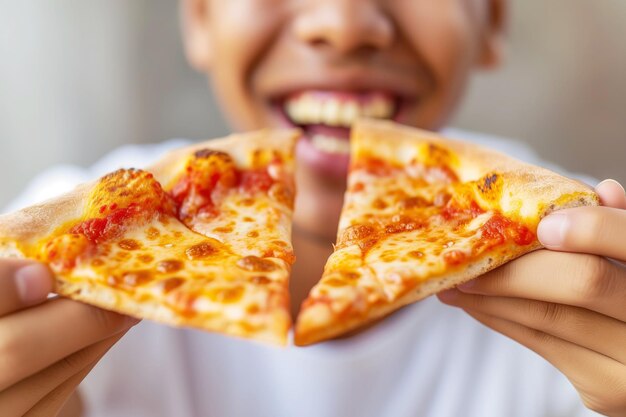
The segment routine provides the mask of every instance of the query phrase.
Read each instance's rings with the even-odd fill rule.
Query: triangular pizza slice
[[[369,323],[406,305],[448,288],[461,284],[539,247],[535,232],[540,219],[555,210],[583,205],[598,205],[598,198],[589,187],[542,168],[527,164],[474,144],[441,138],[435,134],[382,121],[364,120],[352,127],[351,150],[351,165],[335,250],[327,262],[322,279],[312,290],[303,304],[296,325],[295,340],[298,345],[310,344],[339,335]]]
[[[144,170],[121,169],[58,198],[11,214],[0,216],[0,255],[35,259],[47,263],[57,277],[56,290],[58,294],[118,312],[171,324],[189,326],[285,345],[291,322],[289,311],[288,278],[294,258],[290,237],[294,192],[294,146],[298,133],[294,131],[261,131],[207,142],[172,152],[155,165]]]

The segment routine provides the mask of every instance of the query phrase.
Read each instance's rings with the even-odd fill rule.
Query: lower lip
[[[338,154],[325,152],[317,148],[313,145],[310,137],[305,134],[303,138],[298,142],[296,149],[296,156],[298,161],[312,170],[317,174],[328,179],[341,179],[345,180],[348,170],[350,159],[349,154]]]
[[[305,166],[314,172],[318,176],[331,180],[341,180],[345,181],[347,174],[350,161],[350,154],[343,154],[331,153],[321,150],[314,146],[311,139],[314,134],[322,134],[349,141],[350,132],[350,128],[335,128],[320,125],[305,129],[303,136],[296,146],[296,157],[299,163]],[[292,128],[296,128],[300,127],[293,124],[279,105],[274,108],[279,117],[280,124],[285,127]]]

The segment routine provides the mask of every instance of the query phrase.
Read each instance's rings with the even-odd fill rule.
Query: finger
[[[57,299],[0,319],[0,391],[13,384],[86,347],[129,328],[138,321],[131,318],[67,299]]]
[[[564,373],[581,394],[582,399],[587,407],[607,415],[611,414],[619,407],[623,407],[622,398],[617,395],[611,395],[611,390],[619,389],[626,381],[622,365],[612,359],[582,347],[534,329],[480,312],[466,310],[470,315],[483,324],[512,339],[527,347],[543,357]]]
[[[622,321],[626,321],[626,309],[624,309],[626,289],[626,269],[601,257],[592,255],[557,253],[545,250],[539,250],[487,273],[481,277],[459,286],[460,290],[466,293],[528,299],[575,306],[595,311]]]
[[[5,411],[7,416],[22,416],[49,393],[68,379],[99,360],[122,336],[125,332],[116,335],[90,346],[63,359],[40,372],[23,380],[0,393],[0,410]]]
[[[0,317],[12,312],[46,301],[47,296],[53,289],[53,278],[49,269],[45,265],[23,260],[11,259],[0,259]]]
[[[97,363],[96,360],[87,367],[65,381],[48,394],[25,414],[24,417],[43,417],[56,416],[63,408],[68,399],[71,397],[80,383],[84,379]]]
[[[622,347],[626,346],[626,323],[617,320],[582,308],[525,299],[499,297],[465,294],[457,290],[453,290],[442,296],[444,302],[461,308],[504,319],[557,337],[614,359],[622,364],[626,364],[626,350]]]
[[[611,179],[608,179],[601,182],[596,188],[596,193],[599,195],[601,202],[604,206],[622,209],[626,209],[626,193],[622,185],[616,181]]]
[[[544,218],[538,226],[537,235],[541,243],[548,249],[571,252],[588,253],[626,261],[626,210],[608,207],[580,207],[558,211]]]

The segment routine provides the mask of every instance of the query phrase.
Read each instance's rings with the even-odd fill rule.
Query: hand
[[[592,410],[611,416],[626,416],[626,267],[618,261],[626,261],[626,197],[623,189],[617,182],[609,180],[602,183],[596,189],[605,207],[585,207],[563,210],[546,217],[539,225],[538,236],[543,245],[550,249],[533,252],[452,290],[441,293],[439,297],[444,303],[459,307],[484,324],[537,352],[565,374],[578,391],[585,405]]]
[[[82,380],[106,352],[137,320],[63,298],[46,300],[53,287],[53,279],[49,270],[43,265],[28,261],[0,259],[0,413],[3,417],[32,416],[56,416]]]

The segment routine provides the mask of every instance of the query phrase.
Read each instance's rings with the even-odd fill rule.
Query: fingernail
[[[568,218],[566,214],[556,212],[550,215],[545,218],[539,223],[537,233],[538,238],[542,245],[549,247],[558,247],[562,245],[565,233],[568,226]]]
[[[458,297],[458,290],[455,288],[453,288],[440,292],[437,294],[440,300],[446,302],[451,302]]]
[[[14,277],[17,293],[24,304],[29,305],[39,302],[44,301],[48,295],[52,290],[53,283],[48,268],[41,264],[33,264],[21,268],[16,271]]]
[[[606,179],[602,181],[595,187],[598,188],[604,185],[605,184],[613,184],[619,188],[620,190],[621,188],[622,193],[626,194],[626,191],[622,185],[617,181],[613,179]]]

